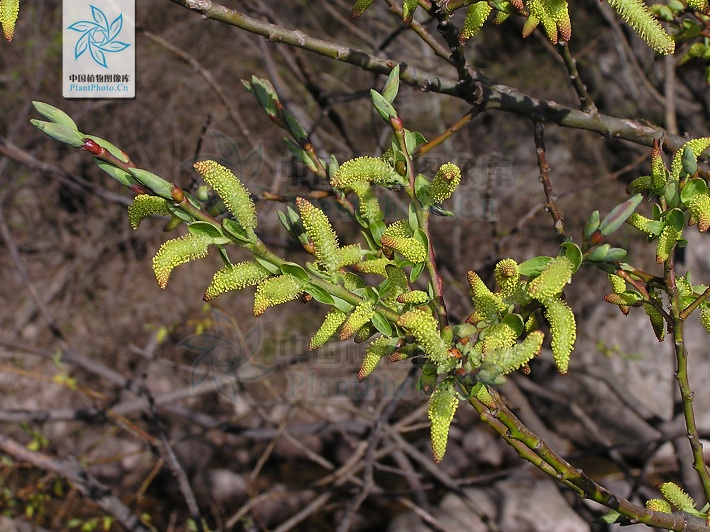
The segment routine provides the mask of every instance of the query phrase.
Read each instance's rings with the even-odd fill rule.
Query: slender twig
[[[204,529],[200,512],[197,501],[184,468],[181,465],[171,445],[162,422],[157,410],[154,397],[148,386],[144,383],[140,390],[148,401],[149,407],[154,424],[158,432],[161,443],[159,447],[161,455],[169,467],[177,481],[180,490],[186,503],[195,527],[198,532],[202,532]]]
[[[681,320],[685,320],[699,306],[710,298],[710,288],[708,288],[690,304],[684,309],[680,312],[679,317]]]
[[[404,379],[398,388],[392,400],[387,403],[382,403],[383,407],[370,433],[368,440],[367,450],[364,457],[364,463],[363,484],[357,496],[352,498],[345,514],[337,528],[337,532],[346,532],[350,529],[353,520],[357,512],[372,491],[376,486],[374,479],[375,452],[383,435],[384,428],[400,403],[400,401],[406,389],[413,384],[416,374],[416,370],[412,367],[406,379]]]
[[[480,83],[483,90],[482,98],[473,103],[483,110],[502,110],[535,119],[542,118],[546,121],[563,126],[595,132],[609,138],[623,139],[651,147],[654,141],[668,133],[662,128],[628,119],[601,114],[593,115],[550,101],[533,98],[509,86],[495,83],[476,70],[471,70],[475,83]],[[222,22],[265,37],[271,41],[286,44],[381,74],[388,74],[397,62],[393,59],[379,58],[360,50],[310,36],[299,30],[291,30],[255,19],[235,9],[228,8],[210,0],[168,0],[174,3],[195,11],[209,18]],[[425,90],[453,96],[467,100],[473,100],[475,95],[465,93],[459,81],[445,78],[409,65],[401,64],[400,77],[402,82]],[[667,135],[667,146],[678,149],[686,140],[677,135]]]
[[[474,107],[467,112],[452,125],[434,138],[419,146],[412,155],[412,158],[416,160],[430,151],[439,146],[463,128],[475,117],[479,114],[479,110]]]
[[[567,41],[560,41],[558,45],[558,49],[568,71],[569,78],[580,100],[582,111],[589,114],[596,114],[598,111],[595,104],[588,93],[587,88],[581,79],[578,71],[576,61],[572,56]]]
[[[682,408],[693,458],[693,467],[696,471],[702,486],[706,501],[710,501],[710,472],[704,461],[703,446],[700,440],[693,407],[694,392],[690,386],[688,370],[688,354],[685,347],[684,328],[685,321],[681,317],[680,299],[679,292],[676,282],[676,275],[673,256],[673,251],[664,264],[665,277],[667,290],[671,303],[671,327],[677,367],[675,374],[679,389],[681,394]]]
[[[423,25],[415,20],[411,20],[413,21],[409,24],[409,28],[416,33],[421,40],[431,48],[435,55],[448,62],[450,61],[450,51],[439,43],[427,30]],[[390,7],[390,10],[400,18],[402,15],[402,8],[393,0],[386,0]]]
[[[545,206],[547,210],[552,216],[556,233],[559,240],[563,241],[565,237],[564,220],[556,205],[557,195],[554,193],[549,173],[550,167],[546,159],[546,150],[544,140],[544,122],[539,120],[534,122],[534,135],[538,165],[540,176],[539,178],[543,186],[547,202]]]
[[[541,470],[574,490],[581,495],[614,510],[634,521],[677,531],[697,530],[707,532],[710,528],[701,520],[692,516],[678,512],[671,514],[652,511],[638,506],[623,498],[614,495],[564,459],[522,424],[502,401],[495,391],[489,390],[495,404],[487,407],[474,398],[469,399],[469,403],[478,411],[482,419],[515,448],[521,457],[529,461]],[[518,442],[517,447],[513,442]]]
[[[273,532],[287,532],[294,529],[294,527],[310,516],[318,511],[326,505],[328,501],[332,498],[334,492],[327,492],[318,496],[301,510],[282,523],[277,528],[273,528]]]

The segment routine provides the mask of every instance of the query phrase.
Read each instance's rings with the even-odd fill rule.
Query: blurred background
[[[136,99],[67,100],[61,97],[62,12],[59,0],[23,0],[14,40],[0,45],[0,431],[63,464],[75,463],[109,489],[147,525],[159,530],[195,530],[195,507],[212,530],[438,530],[458,526],[468,530],[603,530],[591,521],[604,512],[540,476],[480,422],[471,408],[459,407],[443,463],[431,461],[425,394],[416,390],[409,363],[381,364],[365,384],[355,381],[363,350],[356,344],[334,342],[313,353],[306,346],[327,310],[315,302],[281,305],[254,319],[251,290],[226,294],[208,305],[200,299],[221,261],[217,255],[176,268],[165,291],[156,286],[150,260],[162,242],[176,235],[163,233],[164,219],[147,219],[133,232],[125,214],[133,195],[97,169],[88,154],[53,141],[30,125],[35,99],[66,110],[83,132],[105,138],[126,151],[137,165],[187,188],[197,178],[190,165],[198,158],[213,158],[233,169],[256,197],[266,191],[290,197],[325,188],[288,155],[282,137],[240,82],[253,76],[270,79],[285,104],[306,126],[319,153],[343,160],[362,154],[378,155],[389,146],[389,133],[369,103],[369,89],[383,86],[384,77],[278,44],[202,17],[168,1],[137,2]],[[501,388],[511,407],[532,430],[601,483],[634,501],[654,497],[657,483],[673,479],[699,494],[686,467],[690,453],[677,410],[671,345],[659,344],[643,311],[626,316],[600,299],[610,290],[604,273],[583,269],[565,292],[581,326],[569,375],[557,376],[548,351],[532,363],[532,375],[515,375]],[[532,123],[523,117],[488,110],[420,162],[420,171],[432,175],[441,163],[453,161],[463,169],[463,184],[448,206],[457,216],[435,219],[433,231],[452,320],[463,321],[472,308],[465,273],[472,269],[488,280],[497,260],[557,254],[557,241],[538,176]],[[599,1],[580,0],[571,9],[574,36],[569,47],[599,112],[656,124],[693,137],[709,135],[710,101],[702,64],[659,59]],[[626,198],[626,184],[649,171],[650,148],[549,124],[546,129],[547,157],[567,232],[580,242],[582,226],[593,209],[606,211]],[[350,2],[264,2],[224,0],[223,4],[272,23],[455,78],[454,71],[379,1],[358,20],[349,21]],[[576,108],[579,104],[559,54],[539,30],[523,41],[520,23],[514,20],[487,28],[466,46],[470,63],[490,77],[530,95]],[[0,530],[102,528],[106,513],[58,475],[0,455]],[[469,108],[463,101],[402,86],[396,104],[406,126],[430,139],[457,121]],[[707,339],[693,318],[688,335],[701,434],[710,432]],[[277,221],[283,203],[258,200],[261,237],[278,253],[297,261],[305,258]],[[629,262],[656,272],[654,248],[629,229],[614,234],[617,245],[633,247]],[[708,282],[707,237],[688,230],[691,245],[684,259],[697,282]],[[360,242],[359,232],[326,200],[321,207],[333,213],[342,243]],[[389,221],[406,215],[404,199],[392,193],[383,199]],[[422,18],[425,27],[437,40],[436,26]]]

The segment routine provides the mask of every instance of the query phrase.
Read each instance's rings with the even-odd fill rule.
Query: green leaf
[[[32,119],[30,122],[48,136],[53,139],[74,147],[80,147],[84,144],[83,137],[76,129],[52,122],[48,122]]]
[[[573,273],[578,270],[583,260],[583,255],[580,247],[572,242],[566,242],[560,245],[561,249],[559,255],[564,256],[572,263],[573,267]]]
[[[277,211],[277,214],[280,221],[283,226],[287,231],[287,232],[291,233],[291,224],[288,218],[284,212],[282,211]]]
[[[414,204],[410,202],[408,209],[408,219],[410,228],[413,232],[419,229],[419,223],[416,210]]]
[[[371,319],[372,324],[374,325],[377,330],[385,336],[392,336],[393,330],[391,323],[379,312],[375,312],[375,313]]]
[[[607,262],[612,262],[620,260],[627,255],[627,251],[621,248],[611,247],[607,252],[604,260]]]
[[[97,159],[93,159],[99,168],[124,186],[129,187],[134,184],[139,183],[131,174],[107,162]]]
[[[509,314],[503,318],[502,323],[510,327],[517,334],[518,338],[522,333],[524,329],[524,321],[521,315],[517,314]]]
[[[228,218],[222,219],[222,226],[225,232],[233,237],[238,243],[243,244],[247,244],[251,242],[251,241],[244,231],[242,227],[235,221]]]
[[[688,181],[685,185],[681,191],[680,195],[681,201],[687,206],[692,198],[699,194],[701,195],[707,193],[707,186],[704,180],[699,178],[695,178]]]
[[[664,197],[667,203],[669,208],[676,208],[679,204],[679,191],[678,193],[679,182],[675,180],[670,180],[666,185],[664,191]]]
[[[666,219],[666,225],[671,225],[677,232],[682,232],[685,223],[684,218],[683,212],[676,208],[668,212]]]
[[[32,103],[36,111],[46,118],[53,122],[78,131],[78,127],[70,116],[60,109],[46,103],[37,101],[33,101]]]
[[[384,222],[379,220],[369,222],[369,228],[373,238],[377,246],[381,246],[381,238],[384,233],[386,229],[386,226]]]
[[[283,139],[286,145],[288,150],[307,168],[312,172],[317,172],[317,167],[313,161],[305,151],[299,145],[289,138],[285,137]]]
[[[251,91],[256,98],[260,106],[266,111],[268,115],[275,116],[277,115],[277,109],[275,103],[277,99],[275,91],[269,82],[252,76],[251,83]]]
[[[552,257],[543,256],[539,256],[528,260],[519,265],[519,270],[520,274],[529,277],[538,275],[545,269],[548,264],[552,259]]]
[[[294,115],[287,110],[283,110],[283,115],[285,119],[287,128],[293,137],[300,143],[306,142],[308,139],[308,135],[305,129]]]
[[[227,241],[223,243],[226,243],[230,240],[225,238],[220,228],[215,226],[208,222],[204,221],[195,221],[187,225],[190,233],[197,235],[203,235],[211,238],[220,239],[224,239]]]
[[[621,514],[618,512],[613,510],[597,518],[596,521],[609,525],[619,522],[621,522]]]
[[[308,282],[310,281],[310,277],[304,268],[299,265],[291,262],[287,262],[281,265],[280,269],[282,273],[287,275],[291,275],[301,280]]]
[[[425,263],[423,262],[414,265],[410,274],[410,282],[413,283],[417,280],[423,271],[425,267]]]
[[[172,195],[173,184],[153,173],[146,170],[135,168],[130,168],[129,171],[138,182],[150,190],[155,194],[168,200],[173,202]]]
[[[254,255],[254,260],[258,263],[273,275],[277,275],[281,274],[281,269],[276,265],[261,257]]]
[[[321,288],[313,284],[309,283],[303,289],[309,294],[317,301],[323,304],[330,305],[334,305],[334,298],[328,292]]]
[[[414,231],[413,238],[418,241],[422,243],[427,250],[429,246],[429,244],[428,239],[426,234],[423,230],[418,228]]]
[[[697,158],[692,148],[686,144],[684,148],[681,160],[683,170],[690,176],[693,176],[697,171]]]
[[[332,296],[333,300],[333,305],[339,310],[346,313],[350,312],[354,310],[355,306],[340,298],[336,296]]]
[[[636,194],[624,202],[618,205],[604,218],[599,227],[602,235],[607,236],[620,228],[626,220],[630,217],[641,202],[644,197],[640,194]]]
[[[177,207],[170,203],[167,203],[168,210],[170,211],[171,215],[185,222],[190,223],[194,221],[193,217],[189,214],[183,211],[181,208]]]
[[[397,113],[395,109],[387,99],[381,94],[373,89],[371,89],[370,93],[373,104],[376,110],[385,121],[388,122],[393,118],[397,118]]]
[[[452,330],[454,335],[460,338],[462,338],[476,335],[478,333],[478,329],[474,326],[467,323],[453,325]]]
[[[418,174],[415,179],[414,187],[415,191],[415,194],[424,207],[428,207],[432,202],[430,192],[429,193],[430,184],[429,180],[422,174]]]
[[[400,81],[399,74],[400,70],[399,65],[395,65],[390,72],[382,92],[382,96],[390,103],[392,103],[396,97],[398,92]]]
[[[592,251],[587,257],[587,261],[598,262],[606,261],[605,260],[607,253],[611,247],[608,243],[604,243]]]
[[[405,130],[405,145],[407,149],[408,153],[412,154],[419,146],[426,143],[426,139],[420,132],[414,131]]]

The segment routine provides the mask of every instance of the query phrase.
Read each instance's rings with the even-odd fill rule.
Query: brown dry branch
[[[149,532],[149,528],[145,527],[135,515],[113,494],[111,490],[81,468],[75,461],[58,461],[43,453],[32,451],[8,436],[0,434],[0,451],[18,460],[29,463],[38,468],[53,473],[64,479],[75,487],[87,498],[91,500],[104,511],[115,518],[126,530],[140,532]]]
[[[670,134],[661,127],[641,123],[635,120],[615,117],[603,114],[593,115],[550,101],[538,99],[525,94],[512,87],[495,83],[479,71],[470,70],[473,89],[464,90],[458,81],[436,75],[407,64],[400,64],[400,77],[403,82],[426,91],[435,92],[460,98],[473,104],[481,110],[502,110],[537,120],[541,119],[561,126],[594,132],[608,138],[621,139],[652,147],[654,139],[665,138],[665,146],[676,149],[685,142],[680,136]],[[379,58],[365,52],[308,35],[300,30],[292,30],[255,19],[236,9],[231,9],[210,0],[169,0],[201,14],[206,18],[219,21],[262,36],[273,42],[304,49],[323,56],[381,74],[387,74],[398,63],[396,59]]]

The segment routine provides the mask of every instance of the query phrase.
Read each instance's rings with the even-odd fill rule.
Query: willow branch
[[[659,126],[643,124],[638,121],[601,114],[593,115],[565,106],[553,101],[536,99],[511,87],[493,82],[476,69],[470,71],[475,86],[483,89],[478,100],[475,94],[467,93],[459,82],[388,58],[379,58],[360,50],[308,35],[302,31],[289,29],[252,18],[236,9],[231,9],[210,0],[168,0],[207,17],[267,38],[271,42],[281,43],[299,48],[376,73],[387,74],[396,64],[400,64],[400,78],[402,82],[425,91],[435,92],[463,99],[477,106],[479,110],[500,110],[536,119],[542,118],[547,122],[566,127],[594,132],[606,137],[627,140],[641,145],[652,146],[654,139],[664,137],[667,147],[678,149],[685,141],[682,137],[670,134]]]
[[[512,445],[521,457],[529,461],[541,470],[585,497],[616,511],[633,521],[676,531],[709,531],[710,529],[702,520],[680,512],[670,514],[652,511],[634,504],[627,500],[613,494],[568,462],[553,450],[543,441],[522,424],[503,402],[496,392],[491,390],[491,395],[495,404],[488,407],[474,398],[469,399],[469,403],[479,412],[480,418]]]

